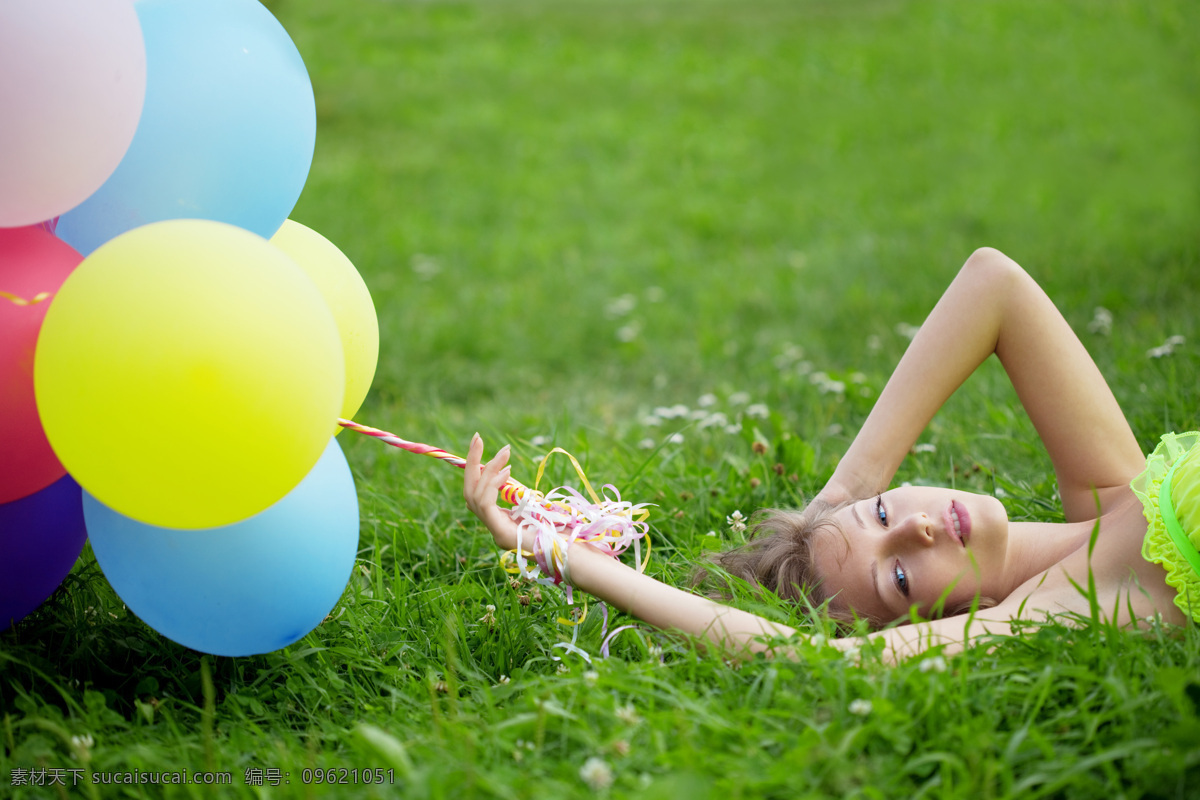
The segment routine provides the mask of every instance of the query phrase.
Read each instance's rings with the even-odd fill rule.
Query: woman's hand
[[[497,545],[504,550],[514,550],[517,546],[517,526],[508,513],[496,504],[499,491],[509,478],[511,471],[508,461],[510,449],[506,444],[487,464],[481,464],[484,444],[478,433],[472,439],[466,459],[464,486],[464,498],[468,507],[486,526],[492,534]]]

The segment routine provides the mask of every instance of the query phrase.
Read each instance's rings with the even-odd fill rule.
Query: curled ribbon
[[[9,301],[18,306],[28,306],[40,303],[48,299],[52,296],[52,292],[40,292],[31,299],[27,299],[4,291],[0,291],[0,297]]]

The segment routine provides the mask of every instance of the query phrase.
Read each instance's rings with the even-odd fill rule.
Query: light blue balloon
[[[228,222],[270,239],[289,215],[305,184],[315,148],[316,117],[312,85],[300,54],[282,26],[258,0],[141,0],[135,5],[146,45],[146,92],[142,115],[132,143],[113,175],[87,200],[61,217],[56,234],[85,256],[105,242],[130,229],[164,219],[199,218]]]
[[[162,635],[198,651],[227,656],[243,656],[273,651],[297,641],[320,623],[340,598],[352,571],[359,539],[359,518],[356,492],[350,469],[336,440],[332,439],[315,467],[295,489],[267,510],[236,524],[203,530],[178,530],[147,525],[119,514],[83,492],[84,518],[95,555],[107,579],[130,610]]]

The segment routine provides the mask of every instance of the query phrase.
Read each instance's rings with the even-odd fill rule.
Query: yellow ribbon
[[[570,461],[592,500],[592,501],[598,505],[602,502],[593,489],[577,459],[569,452],[559,447],[555,447],[544,456],[539,464],[535,479],[534,488],[536,491],[544,474],[548,462],[551,456],[557,453],[565,455]]]
[[[30,300],[24,298],[4,291],[0,291],[0,297],[8,300],[14,304],[20,306],[27,306],[36,304],[44,301],[52,296],[52,292],[42,292],[36,295]]]

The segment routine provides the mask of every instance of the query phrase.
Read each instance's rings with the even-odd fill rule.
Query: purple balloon
[[[82,550],[86,537],[81,488],[68,474],[36,493],[0,505],[0,632],[26,616],[50,596],[68,574]]]

